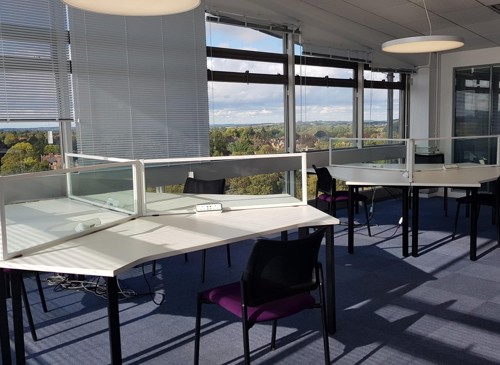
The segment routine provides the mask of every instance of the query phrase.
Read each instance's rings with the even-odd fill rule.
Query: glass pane
[[[454,136],[469,136],[488,135],[490,131],[489,124],[490,96],[490,67],[485,67],[481,68],[469,68],[455,71],[455,127]]]
[[[58,122],[12,122],[8,123],[0,123],[0,139],[1,175],[9,175],[23,173],[60,169],[62,166],[61,146],[60,148],[61,139]]]
[[[401,127],[399,111],[400,94],[399,90],[383,89],[365,89],[364,96],[364,111],[363,134],[363,138],[401,138]]]
[[[132,175],[132,163],[128,165],[121,164],[116,167],[79,168],[78,172],[68,172],[64,170],[0,177],[3,191],[1,204],[5,205],[1,219],[1,225],[5,224],[6,240],[0,242],[9,257],[27,250],[44,247],[66,238],[78,236],[90,231],[104,228],[118,222],[130,219],[138,210],[135,202]]]
[[[400,120],[400,91],[392,89],[364,88],[364,95],[363,138],[385,138],[389,139],[402,137],[402,132]],[[400,82],[400,74],[391,72],[382,72],[364,71],[364,79],[368,81],[375,81]]]
[[[308,86],[301,86],[297,88],[297,110],[296,114],[297,122],[297,151],[312,150],[323,150],[328,149],[329,137],[353,137],[353,88]]]
[[[264,33],[253,29],[242,27],[210,22],[206,22],[206,42],[207,46],[237,49],[265,52],[278,53],[282,53],[282,39]]]
[[[284,125],[283,89],[283,85],[243,84],[239,83],[209,82],[210,126],[233,125],[272,124],[279,123]]]
[[[480,67],[476,68],[459,69],[455,71],[455,113],[454,136],[479,136],[491,134],[493,129],[490,125],[491,81],[491,67]],[[496,140],[484,139],[469,139],[465,140],[457,140],[454,145],[454,162],[471,162],[476,163],[481,160],[490,163],[497,158],[490,153],[492,143],[496,145]]]

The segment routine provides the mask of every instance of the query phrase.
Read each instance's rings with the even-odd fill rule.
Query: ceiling
[[[205,0],[205,8],[213,14],[225,15],[240,20],[265,24],[285,24],[291,27],[298,27],[304,49],[311,47],[315,52],[349,58],[369,59],[375,67],[402,69],[413,68],[428,64],[428,54],[409,54],[403,55],[389,54],[381,51],[381,43],[394,39],[431,34],[423,0]],[[500,4],[500,0],[425,0],[433,35],[451,35],[463,37],[466,45],[458,50],[470,50],[500,46],[500,14],[487,6]]]

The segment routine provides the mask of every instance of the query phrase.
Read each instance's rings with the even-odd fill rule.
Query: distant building
[[[50,154],[42,156],[41,157],[41,161],[48,161],[50,169],[52,170],[56,170],[62,168],[62,157],[60,154],[56,154],[50,153]]]

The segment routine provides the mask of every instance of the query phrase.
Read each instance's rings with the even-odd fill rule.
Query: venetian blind
[[[28,121],[70,119],[72,115],[70,88],[68,51],[68,37],[66,15],[66,8],[60,1],[48,0],[1,0],[0,5],[0,122],[22,120]]]
[[[209,152],[209,137],[208,101],[204,9],[200,7],[190,12],[160,17],[128,17],[97,14],[70,8],[69,12],[75,100],[75,116],[77,128],[78,148],[81,153],[124,158],[156,158],[198,156],[207,156]]]

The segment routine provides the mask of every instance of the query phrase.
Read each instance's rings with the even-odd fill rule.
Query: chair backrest
[[[223,194],[225,187],[225,179],[205,180],[188,177],[185,181],[183,193],[202,194]]]
[[[325,228],[321,228],[305,238],[287,241],[279,241],[267,239],[260,239],[256,241],[242,277],[243,291],[242,296],[245,303],[250,306],[256,306],[268,302],[315,289],[319,283],[316,274],[316,268],[318,264],[318,255],[321,242],[325,234]]]
[[[316,191],[316,196],[319,192],[331,195],[335,192],[336,182],[326,167],[319,167],[319,168],[314,165],[312,165],[315,172],[317,176]]]
[[[436,153],[438,154],[415,154],[415,163],[418,164],[443,164],[445,163],[444,154],[440,153]]]

